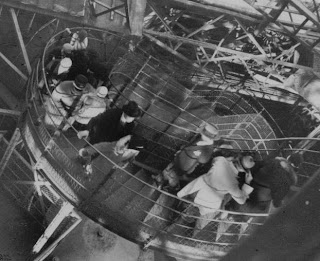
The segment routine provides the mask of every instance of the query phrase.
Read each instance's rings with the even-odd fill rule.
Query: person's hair
[[[136,118],[140,116],[141,116],[141,110],[138,105],[135,101],[130,101],[122,107],[123,112],[130,117],[132,117]]]

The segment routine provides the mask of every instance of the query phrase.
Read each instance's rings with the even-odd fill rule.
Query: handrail
[[[46,50],[54,43],[50,41],[46,44],[45,51],[43,55],[42,64],[42,71],[45,77],[44,63],[44,60],[46,52]],[[121,168],[117,164],[113,162],[104,155],[97,150],[93,147],[100,155],[109,161],[113,164],[118,168]],[[255,139],[258,141],[265,140],[269,141],[284,140],[290,140],[290,138],[284,138],[280,139]],[[239,214],[236,212],[224,211],[231,214]],[[146,185],[152,187],[151,185],[145,182],[144,181],[144,185]],[[164,123],[166,123],[172,126],[174,125],[170,123],[164,121]],[[133,178],[137,178],[135,176],[128,172],[127,174],[132,175]],[[49,88],[47,82],[45,81],[47,87],[49,92]],[[57,33],[53,38],[59,35],[61,33]],[[86,141],[87,144],[91,146],[93,146],[88,142]],[[297,139],[298,140],[300,138],[293,137],[293,139]],[[187,201],[184,202],[191,203],[193,202]],[[71,127],[75,130],[73,131],[77,132],[72,126]],[[242,139],[244,140],[251,140],[249,139]],[[244,213],[241,213],[241,215],[244,215]],[[177,199],[180,199],[176,197],[174,197]],[[167,193],[170,195],[172,194]],[[261,216],[260,215],[257,215],[257,216]],[[237,139],[240,140],[242,140],[241,139]],[[252,213],[249,214],[252,215]],[[265,215],[261,215],[262,216],[264,216]],[[306,137],[305,139],[307,139]],[[223,210],[222,212],[224,212]]]
[[[205,243],[205,244],[230,246],[236,244],[237,240],[233,239],[233,242],[219,242],[215,240],[193,238],[187,237],[177,232],[167,231],[167,225],[163,228],[166,223],[170,224],[172,221],[169,215],[174,215],[179,216],[181,213],[173,206],[160,201],[156,198],[151,198],[132,187],[127,181],[130,180],[135,182],[154,193],[156,193],[168,201],[183,202],[193,207],[197,207],[202,206],[185,199],[181,199],[176,196],[158,188],[146,181],[140,179],[126,169],[122,168],[113,161],[93,147],[101,156],[102,159],[110,165],[110,171],[117,171],[126,177],[125,181],[116,179],[120,174],[109,179],[106,179],[100,184],[102,188],[106,185],[110,184],[111,181],[122,189],[132,197],[137,197],[142,202],[146,202],[152,204],[152,208],[145,208],[144,205],[135,205],[133,212],[138,215],[144,214],[145,218],[142,221],[138,216],[130,215],[122,209],[114,209],[113,206],[107,204],[100,206],[98,200],[97,195],[102,192],[99,190],[93,193],[91,188],[84,184],[79,184],[83,190],[90,192],[86,204],[82,205],[81,209],[90,216],[90,211],[94,211],[97,207],[99,211],[103,211],[102,208],[109,208],[111,214],[114,212],[120,215],[122,219],[129,223],[136,224],[148,229],[151,236],[154,232],[168,235],[170,241],[185,244],[178,239],[182,239],[198,244]],[[31,99],[31,103],[28,109],[28,116],[30,120],[26,119],[28,124],[33,124],[36,131],[32,135],[38,135],[41,144],[35,145],[45,148],[46,153],[44,157],[49,156],[58,163],[63,156],[68,162],[72,161],[67,154],[60,148],[56,146],[53,148],[59,150],[53,154],[50,150],[50,141],[54,140],[56,136],[52,135],[46,130],[43,122],[37,123],[40,126],[35,126],[35,122],[32,122],[32,118],[40,119],[41,113],[40,106],[35,99]],[[242,213],[218,209],[211,209],[214,211],[236,217],[248,217],[257,218],[257,221],[250,222],[231,220],[223,220],[218,217],[208,219],[187,213],[182,214],[187,218],[207,220],[216,224],[222,223],[236,226],[241,225],[257,226],[263,224],[258,218],[265,218],[269,215],[266,213]],[[34,72],[29,80],[27,87],[27,95],[33,97],[38,94],[41,100],[41,94],[37,93],[38,73],[40,69],[50,98],[51,96],[48,84],[45,77],[45,70],[44,63],[47,51],[54,43],[54,38],[47,43],[42,59],[40,68],[38,63]],[[219,232],[205,228],[201,232],[223,235],[232,237],[240,233],[226,231]],[[64,177],[77,178],[77,173],[65,171],[58,174]],[[62,132],[60,135],[69,144],[67,145],[74,151],[78,150],[76,148]],[[190,225],[175,223],[171,224],[180,228],[193,229]],[[41,140],[40,130],[44,130],[48,141]],[[290,138],[282,138],[278,139],[264,139],[269,141],[286,140]],[[132,240],[138,240],[127,233],[125,236]],[[131,228],[137,232],[142,227],[136,226]],[[80,195],[85,192],[81,190],[76,190],[75,193]],[[159,226],[149,224],[147,220],[150,220]],[[106,170],[94,169],[102,174]],[[92,146],[86,139],[85,141],[87,145]],[[247,236],[248,233],[244,233],[240,236]],[[72,131],[77,132],[71,125]],[[55,38],[61,34],[59,33],[54,36]],[[60,191],[64,194],[63,187]],[[167,216],[162,216],[165,211]],[[168,126],[173,126],[170,122]],[[295,148],[290,151],[296,151]],[[117,229],[121,230],[121,228],[113,228]],[[29,97],[26,97],[27,101]]]

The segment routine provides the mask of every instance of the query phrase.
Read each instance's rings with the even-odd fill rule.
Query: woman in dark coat
[[[267,213],[269,209],[271,201],[275,208],[280,207],[284,198],[289,192],[291,186],[296,184],[297,180],[297,176],[293,168],[289,162],[285,158],[277,157],[273,159],[268,159],[261,162],[257,162],[252,170],[251,170],[253,178],[252,182],[250,184],[254,189],[249,198],[244,205],[239,205],[233,200],[229,202],[226,206],[227,210],[242,212],[255,213]]]

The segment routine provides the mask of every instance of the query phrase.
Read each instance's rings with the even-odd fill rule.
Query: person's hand
[[[253,179],[252,175],[250,171],[247,171],[245,175],[245,183],[249,185]]]
[[[77,132],[79,133],[77,135],[79,139],[86,138],[88,137],[89,133],[89,131],[88,130],[84,130],[84,131]]]
[[[65,31],[69,33],[67,34],[71,34],[72,33],[70,29],[69,28],[65,28]]]
[[[125,136],[122,138],[118,140],[117,144],[125,146],[123,145],[127,144],[131,139],[132,135],[129,135]]]
[[[127,147],[127,145],[131,138],[131,135],[128,135],[118,140],[115,146],[115,150],[114,151],[116,155],[123,154],[125,150]]]

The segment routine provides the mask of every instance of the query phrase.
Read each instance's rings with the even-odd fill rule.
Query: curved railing
[[[145,117],[149,119],[157,120],[156,115],[148,111],[151,107],[135,99],[143,109],[144,113],[135,130],[136,135],[152,144],[138,158],[138,163],[122,168],[104,155],[100,153],[103,160],[103,168],[93,163],[95,178],[91,181],[86,180],[80,165],[75,160],[79,147],[88,141],[81,141],[80,146],[74,129],[74,135],[68,137],[56,126],[56,132],[49,131],[43,122],[44,108],[44,95],[40,92],[38,85],[41,78],[45,76],[44,62],[46,54],[54,44],[58,34],[47,44],[41,64],[37,64],[28,82],[27,99],[28,108],[22,117],[21,126],[21,132],[26,145],[36,164],[35,167],[42,171],[44,175],[60,193],[80,210],[92,219],[125,238],[143,245],[160,249],[178,257],[187,257],[191,259],[212,260],[212,258],[221,256],[258,226],[262,225],[268,214],[254,213],[240,213],[216,209],[214,217],[208,220],[208,225],[196,233],[193,224],[197,219],[202,219],[191,209],[196,209],[197,205],[187,200],[179,199],[174,195],[161,190],[156,187],[151,177],[156,168],[164,165],[170,161],[176,147],[186,143],[197,125],[193,122],[182,127],[159,117],[158,122],[168,125],[162,130],[150,125]],[[139,82],[130,80],[130,84],[120,89],[115,89],[119,97],[115,101],[116,106],[121,106],[126,99],[132,98],[133,86]],[[307,173],[313,173],[320,165],[318,161],[318,150],[307,150],[310,163]],[[103,41],[98,35],[104,31],[94,30],[94,36],[89,39],[96,46]],[[123,51],[127,43],[123,41],[121,55],[111,56],[110,60],[126,61]],[[209,119],[200,117],[182,107],[192,119],[197,119],[198,124]],[[259,150],[259,147],[252,149],[261,153],[275,149],[267,146]],[[156,132],[166,136],[153,141],[152,136]],[[182,135],[175,131],[169,132],[170,128],[175,128],[181,130],[189,135]],[[190,211],[181,213],[181,203],[185,204]],[[266,141],[277,143],[277,137],[272,138],[265,137]],[[115,34],[104,32],[111,38],[122,39]],[[51,95],[46,80],[45,85],[50,100]],[[206,106],[202,100],[197,100],[197,105]],[[170,105],[177,107],[173,100]],[[163,147],[167,149],[162,156]],[[154,164],[157,158],[160,164]],[[290,146],[283,149],[289,151]],[[116,47],[113,53],[118,52]],[[172,140],[176,141],[173,146]]]

